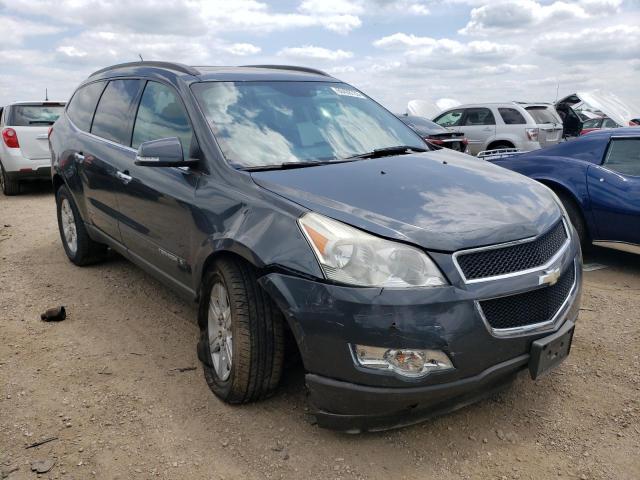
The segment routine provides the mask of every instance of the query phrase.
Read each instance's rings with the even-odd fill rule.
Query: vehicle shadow
[[[27,196],[31,198],[41,196],[51,195],[53,193],[53,184],[49,181],[25,181],[20,184],[20,194],[13,198],[19,199],[22,196]]]
[[[640,255],[622,251],[599,247],[594,247],[583,254],[583,264],[587,272],[593,264],[599,264],[608,267],[619,269],[629,274],[636,275],[640,274]]]

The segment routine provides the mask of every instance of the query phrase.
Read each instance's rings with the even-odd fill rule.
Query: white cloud
[[[354,56],[352,52],[339,49],[337,50],[331,50],[326,48],[309,45],[306,45],[301,47],[290,47],[284,48],[278,52],[278,55],[291,58],[302,59],[327,60],[332,61],[348,59]]]
[[[248,43],[236,43],[222,48],[226,51],[234,55],[240,56],[253,55],[261,52],[261,48],[252,44]]]
[[[32,36],[39,36],[59,33],[64,30],[60,27],[32,21],[19,18],[1,15],[0,18],[0,26],[1,38],[0,42],[4,45],[22,45],[26,38]]]
[[[462,34],[481,35],[497,31],[522,31],[536,27],[544,26],[545,28],[563,21],[586,19],[591,17],[595,13],[601,14],[606,13],[605,4],[620,3],[613,0],[587,0],[583,2],[576,2],[570,3],[563,1],[557,1],[547,4],[532,0],[501,0],[471,9],[470,19],[466,26],[458,31]]]
[[[374,46],[384,49],[402,51],[409,65],[443,69],[463,69],[475,64],[482,64],[489,62],[506,61],[518,53],[520,49],[515,46],[486,41],[473,41],[465,43],[450,39],[436,39],[429,37],[423,37],[401,33],[397,33],[379,39],[373,42]]]
[[[587,28],[576,32],[557,32],[546,34],[534,43],[535,50],[539,55],[568,61],[597,62],[620,60],[631,60],[640,58],[640,42],[629,40],[640,38],[640,26],[634,25],[617,25],[598,29]],[[553,48],[548,47],[553,44]]]

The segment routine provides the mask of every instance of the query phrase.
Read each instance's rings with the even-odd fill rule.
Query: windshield
[[[392,114],[352,87],[341,83],[319,82],[255,82],[206,82],[194,84],[192,89],[227,160],[233,165],[239,167],[259,167],[294,162],[311,162],[343,159],[378,149],[402,145],[422,149],[426,148],[424,141]]]
[[[11,107],[11,118],[9,121],[11,126],[23,126],[46,125],[51,125],[56,121],[63,111],[65,105],[61,104],[35,104],[33,105],[15,105]]]
[[[560,119],[555,116],[551,111],[551,110],[545,107],[527,107],[526,109],[533,118],[537,125],[538,124],[557,123],[561,123]]]

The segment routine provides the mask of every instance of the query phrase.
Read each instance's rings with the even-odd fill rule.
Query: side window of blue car
[[[604,167],[624,175],[636,176],[640,176],[640,138],[613,138],[607,151],[604,163]]]

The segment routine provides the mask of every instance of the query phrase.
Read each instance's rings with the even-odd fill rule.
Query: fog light
[[[354,357],[357,364],[363,367],[381,370],[391,370],[401,375],[411,377],[417,377],[424,376],[433,371],[440,371],[454,368],[450,359],[444,352],[439,350],[403,349],[391,349],[359,345],[354,345],[353,348]]]

